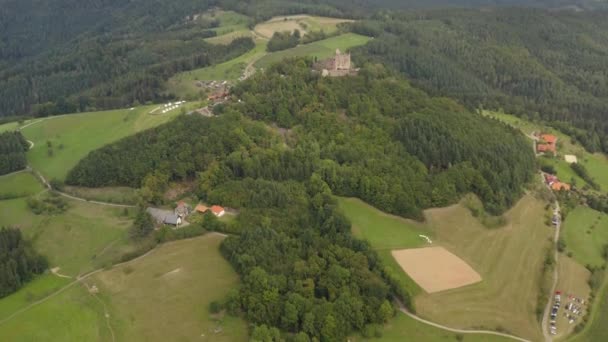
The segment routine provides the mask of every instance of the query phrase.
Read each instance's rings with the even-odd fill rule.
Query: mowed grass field
[[[353,33],[347,33],[341,35],[308,44],[302,45],[289,49],[266,55],[258,60],[255,64],[256,67],[261,68],[266,68],[272,64],[281,61],[282,59],[300,56],[306,56],[315,57],[322,59],[330,57],[334,55],[336,50],[346,51],[350,48],[366,44],[371,38]]]
[[[180,113],[176,110],[165,114],[148,114],[155,106],[143,106],[131,110],[127,109],[92,113],[72,114],[35,120],[28,123],[22,128],[22,132],[27,139],[32,141],[35,145],[27,154],[28,160],[33,168],[41,173],[48,179],[56,179],[63,180],[71,168],[91,151],[130,135],[157,126],[170,120]]]
[[[30,172],[25,171],[23,172],[15,173],[8,175],[0,176],[0,200],[4,198],[15,198],[28,196],[36,194],[44,190],[44,188],[36,177]]]
[[[290,16],[281,16],[275,17],[265,22],[259,24],[255,26],[254,31],[259,35],[268,39],[272,37],[275,32],[283,32],[287,31],[292,32],[296,29],[300,31],[303,37],[308,32],[316,32],[323,31],[328,34],[334,33],[337,29],[338,24],[346,22],[352,22],[353,20],[305,15],[294,15]]]
[[[19,310],[24,308],[33,303],[45,297],[58,290],[69,283],[71,280],[54,275],[49,272],[39,276],[14,293],[4,298],[0,299],[0,322],[4,320]]]
[[[0,201],[0,226],[12,226],[20,228],[26,237],[32,240],[36,249],[48,258],[51,267],[61,267],[60,273],[72,276],[85,273],[103,266],[114,260],[116,252],[124,249],[128,243],[127,236],[127,230],[131,223],[131,218],[123,216],[122,209],[97,205],[84,202],[68,200],[69,208],[66,212],[56,215],[36,215],[31,212],[26,203],[26,198]]]
[[[534,340],[542,339],[540,327],[535,314],[537,298],[539,293],[543,263],[550,245],[551,229],[544,225],[544,209],[545,203],[528,194],[504,215],[508,222],[506,226],[499,229],[487,229],[463,206],[457,205],[446,208],[429,210],[425,212],[430,229],[434,231],[435,243],[444,247],[460,257],[476,270],[483,278],[481,283],[433,294],[420,294],[415,300],[417,311],[421,316],[442,324],[458,328],[468,328],[481,327],[494,330],[506,330],[513,334]]]
[[[212,233],[201,237],[169,243],[161,246],[145,257],[134,261],[125,266],[121,266],[101,273],[86,282],[96,285],[100,290],[100,295],[111,311],[110,323],[121,341],[247,341],[247,330],[245,322],[237,318],[227,316],[214,318],[207,310],[211,301],[224,299],[230,289],[238,284],[238,276],[219,252],[219,246],[224,237]]]
[[[602,255],[604,246],[608,243],[608,215],[583,206],[580,206],[569,213],[563,224],[562,236],[566,244],[566,251],[572,253],[572,257],[582,265],[601,266],[604,262]]]

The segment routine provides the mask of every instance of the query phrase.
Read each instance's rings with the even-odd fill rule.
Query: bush
[[[217,301],[212,301],[209,305],[209,310],[212,314],[216,314],[220,313],[223,309],[223,305],[221,302]]]

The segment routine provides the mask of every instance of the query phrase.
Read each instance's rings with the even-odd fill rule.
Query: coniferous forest
[[[608,152],[608,124],[605,118],[608,114],[608,66],[606,56],[608,52],[608,22],[604,11],[589,12],[553,11],[525,8],[510,8],[485,11],[477,9],[465,10],[454,9],[383,13],[370,20],[354,24],[352,28],[355,32],[376,36],[370,43],[353,51],[360,61],[369,60],[386,63],[403,73],[416,84],[432,94],[453,97],[470,108],[503,109],[507,112],[535,120],[543,120],[577,139],[590,151]]]
[[[46,259],[35,252],[30,243],[24,240],[19,229],[7,228],[0,228],[0,298],[1,298],[17,290],[36,275],[41,273],[47,269],[48,263]]]
[[[0,176],[5,174],[24,169],[27,165],[25,153],[29,148],[29,144],[20,132],[5,132],[0,134]]]

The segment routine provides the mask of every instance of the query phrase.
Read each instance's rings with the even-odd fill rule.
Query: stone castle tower
[[[334,70],[350,70],[351,68],[351,57],[350,53],[346,54],[341,53],[340,49],[336,49],[336,54],[334,58]]]

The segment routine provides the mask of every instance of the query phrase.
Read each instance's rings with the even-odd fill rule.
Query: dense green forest
[[[278,65],[233,88],[233,95],[243,100],[220,109],[221,115],[211,120],[189,115],[161,127],[130,137],[91,153],[70,172],[67,178],[69,184],[91,186],[124,185],[160,189],[170,180],[192,179],[201,171],[211,172],[213,179],[252,177],[273,180],[304,180],[317,171],[336,194],[359,197],[389,212],[421,219],[421,209],[453,203],[463,194],[472,191],[479,195],[491,212],[498,213],[510,207],[520,195],[524,184],[530,180],[535,166],[534,156],[528,142],[519,132],[500,123],[469,112],[451,100],[430,97],[376,64],[362,70],[362,76],[334,79],[321,77],[310,72],[310,61],[300,59]],[[246,118],[265,121],[278,126],[273,130]],[[217,159],[224,161],[221,165],[214,165]]]
[[[48,268],[48,263],[46,259],[35,252],[33,248],[28,241],[24,240],[19,229],[7,228],[0,228],[0,298],[7,296],[17,290],[36,275],[41,273]]]
[[[17,132],[8,132],[0,133],[0,176],[5,174],[24,169],[27,165],[25,153],[29,148],[29,144],[20,132],[16,131]]]
[[[471,108],[485,107],[495,109],[502,108],[509,112],[532,119],[542,119],[578,139],[590,151],[608,151],[608,124],[605,119],[608,114],[608,26],[605,12],[574,13],[527,9],[498,9],[490,11],[470,10],[442,10],[395,13],[384,13],[369,21],[352,25],[355,31],[374,35],[378,38],[353,52],[360,60],[381,61],[399,70],[414,82],[432,94],[455,97]]]

